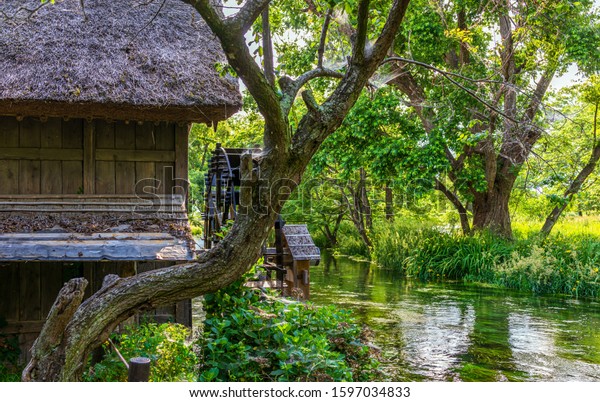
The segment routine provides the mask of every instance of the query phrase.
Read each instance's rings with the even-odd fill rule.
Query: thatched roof
[[[183,121],[211,122],[225,119],[239,109],[241,100],[236,81],[219,73],[217,66],[226,60],[215,36],[192,7],[179,0],[160,0],[56,0],[55,4],[47,4],[40,8],[40,0],[0,0],[0,115],[20,115],[118,119],[122,120]],[[26,10],[38,9],[34,14]]]

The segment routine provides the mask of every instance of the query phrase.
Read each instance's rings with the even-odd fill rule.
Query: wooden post
[[[128,378],[128,382],[148,382],[150,373],[150,359],[143,357],[137,357],[131,359],[129,363]]]
[[[88,121],[84,121],[83,156],[83,182],[84,194],[95,194],[95,165],[96,161],[95,148],[95,125],[94,121]]]

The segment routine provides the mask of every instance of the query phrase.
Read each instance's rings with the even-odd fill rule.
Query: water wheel
[[[209,161],[209,169],[205,177],[204,206],[204,248],[207,249],[211,248],[213,244],[218,242],[223,235],[223,228],[236,217],[239,197],[240,174],[239,161],[241,153],[236,149],[224,149],[218,143]]]

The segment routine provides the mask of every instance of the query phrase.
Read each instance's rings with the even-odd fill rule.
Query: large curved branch
[[[239,11],[234,15],[227,19],[231,28],[235,29],[237,34],[244,35],[256,20],[261,13],[266,9],[271,0],[247,0]]]
[[[439,73],[451,83],[467,93],[469,95],[482,104],[487,108],[497,114],[509,120],[513,123],[518,124],[518,120],[508,115],[480,97],[473,91],[451,77],[458,77],[474,82],[495,82],[497,81],[484,79],[485,80],[476,80],[451,72],[445,71],[429,64],[396,56],[393,56],[385,59],[382,63],[383,64],[390,62],[397,61],[412,64],[426,68]]]
[[[364,60],[353,54],[346,74],[334,91],[321,106],[319,115],[308,113],[300,122],[298,132],[293,139],[293,152],[297,154],[313,154],[316,150],[318,145],[332,132],[340,126],[347,113],[355,103],[369,79],[377,69],[385,56],[403,19],[410,0],[395,0],[389,12],[385,25],[375,43],[365,54]],[[361,17],[367,18],[366,12]],[[355,52],[358,47],[354,46]]]
[[[246,9],[237,22],[231,18],[223,20],[215,8],[211,5],[210,0],[181,0],[193,5],[219,39],[228,61],[257,103],[259,111],[264,118],[266,126],[264,140],[266,149],[278,149],[285,153],[289,150],[289,139],[286,115],[282,112],[278,96],[274,89],[269,83],[262,70],[255,60],[246,44],[244,35],[240,33],[240,28],[237,24],[250,18],[258,18],[260,12],[270,2],[265,0],[248,1],[245,5]]]
[[[281,100],[282,110],[285,115],[288,114],[298,93],[302,88],[305,85],[310,81],[316,78],[325,77],[340,79],[343,79],[345,75],[341,72],[321,67],[318,67],[303,74],[294,80],[286,76],[280,78],[279,83],[283,93]]]

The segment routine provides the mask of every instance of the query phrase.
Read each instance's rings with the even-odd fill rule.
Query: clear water
[[[382,348],[385,368],[395,380],[456,381],[600,381],[600,303],[552,296],[536,296],[526,293],[453,283],[434,283],[426,284],[406,279],[368,263],[326,256],[320,266],[311,268],[311,301],[317,304],[333,304],[352,309],[359,322],[368,325],[375,333],[375,344]]]

